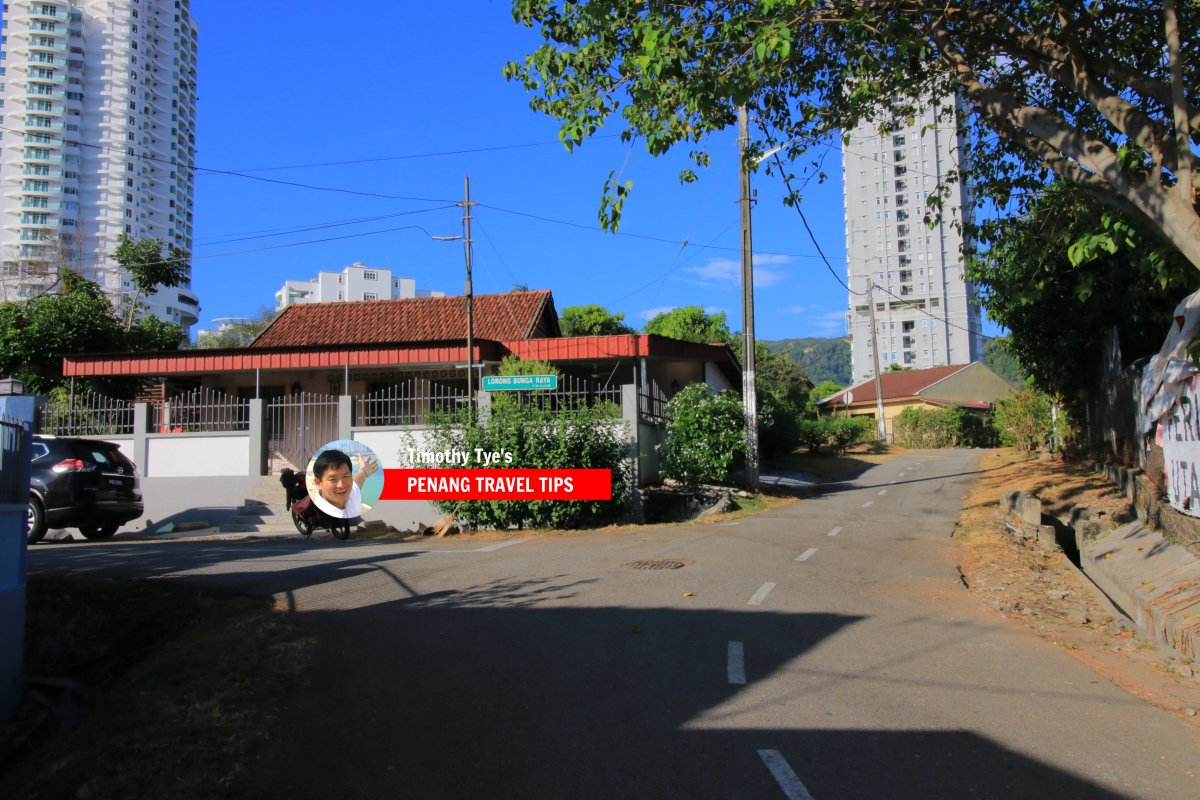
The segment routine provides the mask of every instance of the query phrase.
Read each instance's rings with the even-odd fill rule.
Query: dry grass
[[[1102,475],[1083,466],[1054,459],[1029,459],[1011,449],[989,452],[981,461],[982,472],[966,500],[954,537],[960,544],[960,571],[971,592],[985,600],[1000,616],[1016,621],[1080,659],[1117,684],[1176,715],[1185,707],[1200,708],[1200,682],[1169,671],[1173,664],[1165,650],[1135,632],[1059,549],[1041,550],[1036,543],[1023,544],[1005,529],[998,499],[1009,490],[1029,491],[1041,497],[1044,513],[1064,518],[1074,505],[1083,505],[1115,526],[1135,516],[1124,495]]]
[[[26,672],[36,676],[68,679],[83,685],[89,702],[77,728],[42,745],[16,777],[0,788],[5,797],[145,797],[208,798],[221,795],[253,742],[265,732],[281,699],[304,662],[307,643],[298,640],[290,626],[263,600],[215,595],[139,582],[34,576],[29,583]]]

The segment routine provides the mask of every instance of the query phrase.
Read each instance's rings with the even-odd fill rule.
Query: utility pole
[[[867,281],[867,299],[872,333],[871,337],[874,368],[874,382],[876,397],[878,434],[880,441],[886,441],[886,425],[884,417],[884,412],[878,343],[879,332],[876,325],[874,295],[873,296],[874,284],[869,275]]]
[[[741,243],[743,348],[743,401],[746,424],[747,448],[745,474],[746,482],[751,490],[757,489],[759,474],[759,443],[758,438],[754,322],[750,176],[746,156],[749,141],[747,108],[743,106],[738,108],[739,138]]]
[[[464,234],[466,277],[464,288],[466,300],[467,335],[467,382],[469,406],[469,420],[474,423],[476,405],[473,342],[473,293],[472,270],[471,207],[476,204],[470,201],[469,176],[464,176],[465,196],[464,202],[460,204],[464,209]]]

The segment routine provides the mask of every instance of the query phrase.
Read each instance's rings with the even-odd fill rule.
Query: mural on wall
[[[1181,382],[1181,391],[1171,409],[1160,421],[1157,438],[1164,455],[1164,469],[1169,501],[1175,509],[1193,516],[1200,516],[1200,375]]]

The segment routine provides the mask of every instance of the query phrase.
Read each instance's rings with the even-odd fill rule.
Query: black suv
[[[33,435],[32,464],[28,518],[28,542],[33,543],[41,539],[49,527],[77,527],[87,539],[102,539],[112,537],[122,524],[141,517],[144,509],[135,465],[113,443],[91,439]]]

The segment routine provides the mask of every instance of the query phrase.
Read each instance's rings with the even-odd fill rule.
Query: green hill
[[[851,365],[849,341],[843,337],[821,338],[817,337],[761,341],[770,351],[785,353],[802,366],[807,375],[815,384],[827,380],[832,381],[843,387],[848,386],[851,382]]]

